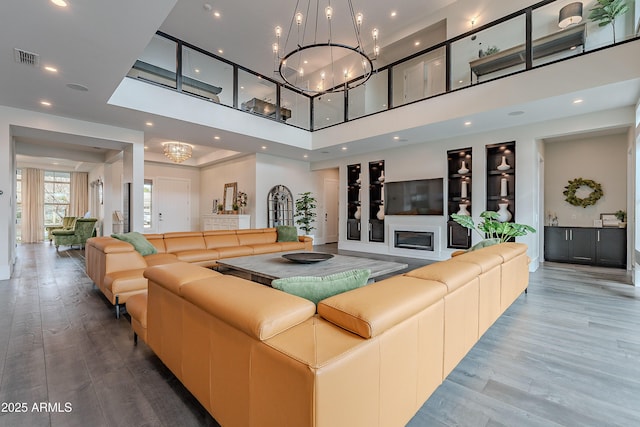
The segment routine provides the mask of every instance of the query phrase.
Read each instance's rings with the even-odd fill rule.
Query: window
[[[60,224],[69,211],[70,197],[70,172],[46,171],[44,173],[44,222],[45,226],[51,225]]]
[[[21,228],[22,206],[22,195],[21,191],[22,177],[22,173],[21,169],[16,169],[16,241],[21,241]]]
[[[143,200],[143,210],[144,218],[143,223],[144,229],[148,230],[152,228],[152,194],[153,180],[144,179]]]

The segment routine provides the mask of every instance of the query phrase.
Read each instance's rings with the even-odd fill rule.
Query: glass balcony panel
[[[242,70],[238,70],[238,103],[241,110],[273,119],[276,119],[276,105],[277,99],[276,84],[257,75]],[[286,117],[290,113],[281,108],[281,116]]]
[[[320,95],[313,98],[314,106],[314,130],[321,129],[336,124],[344,122],[344,92],[339,92],[337,93]]]
[[[288,124],[302,128],[306,130],[310,130],[310,108],[311,102],[309,97],[300,94],[284,87],[281,87],[281,108],[282,106],[281,120],[285,121]]]
[[[534,10],[532,16],[533,67],[572,56],[584,52],[587,32],[587,16],[589,12],[585,7],[581,15],[573,17],[573,22],[564,28],[561,28],[559,24],[559,12],[564,7],[576,1],[565,0],[552,3]]]
[[[517,72],[525,69],[525,15],[516,17],[451,44],[451,89],[457,89],[475,83],[492,79]]]
[[[233,106],[233,66],[224,62],[190,48],[184,46],[182,54],[182,73],[183,77],[182,84],[182,91],[196,95],[217,103],[221,103],[229,106]]]
[[[392,71],[393,81],[393,106],[395,107],[430,97],[446,91],[446,72],[445,49],[440,48],[394,66]]]
[[[140,57],[129,72],[127,76],[157,83],[176,89],[176,53],[177,45],[175,42],[156,34],[151,40]]]
[[[373,74],[365,84],[349,90],[348,95],[348,119],[351,120],[388,109],[388,71],[384,70]]]

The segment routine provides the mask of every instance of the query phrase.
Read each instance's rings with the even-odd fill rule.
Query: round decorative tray
[[[314,263],[324,261],[332,258],[335,256],[332,254],[326,253],[304,252],[299,253],[291,253],[282,255],[282,257],[288,260],[293,262],[306,264],[310,263]]]

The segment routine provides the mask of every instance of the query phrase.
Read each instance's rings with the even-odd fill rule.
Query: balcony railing
[[[600,27],[587,19],[563,29],[558,29],[558,13],[561,7],[567,4],[567,0],[546,0],[463,34],[437,44],[395,62],[378,67],[366,84],[338,93],[311,96],[293,89],[269,77],[262,75],[162,32],[157,32],[128,75],[216,103],[307,130],[314,131],[416,102],[589,53],[615,45],[611,26]],[[638,28],[635,22],[635,0],[627,14],[616,21],[616,44],[638,40]]]

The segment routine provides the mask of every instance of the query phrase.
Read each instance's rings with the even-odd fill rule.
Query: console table
[[[532,56],[534,60],[580,46],[584,46],[586,31],[586,25],[583,23],[534,40],[532,44]],[[525,63],[526,57],[526,44],[521,44],[511,48],[492,54],[483,57],[469,62],[471,73],[471,81],[473,81],[473,75],[476,74],[476,82],[483,75]]]
[[[545,226],[544,245],[544,256],[546,261],[563,262],[625,268],[627,259],[627,228],[605,227],[606,228],[577,227]]]
[[[220,214],[210,214],[202,216],[202,231],[211,230],[225,230],[250,229],[250,215]]]

